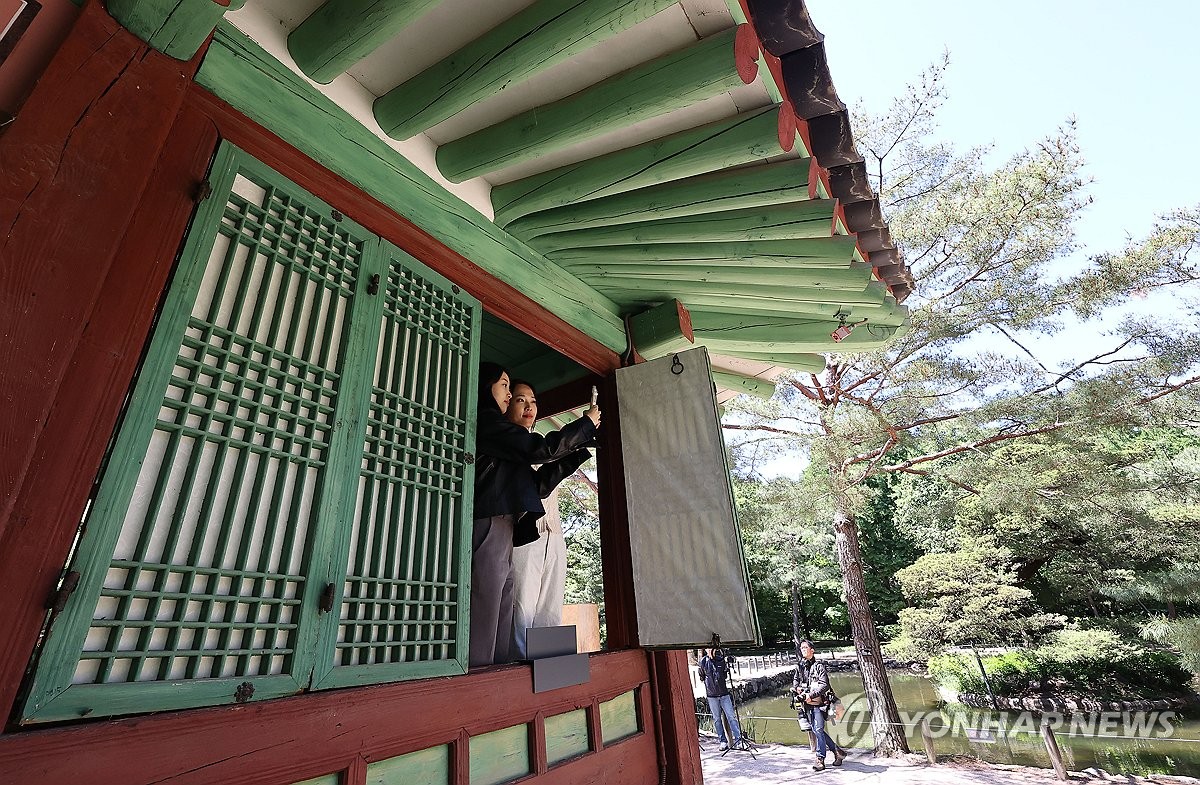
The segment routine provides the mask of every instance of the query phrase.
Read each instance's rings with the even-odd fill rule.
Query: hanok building
[[[754,639],[723,459],[698,459],[720,437],[712,391],[769,393],[780,369],[821,370],[822,352],[879,346],[904,328],[910,280],[892,245],[825,65],[823,46],[801,3],[778,0],[326,0],[22,0],[3,4],[0,73],[6,122],[0,136],[0,673],[0,781],[7,783],[452,783],[701,781],[686,644]],[[598,464],[608,646],[588,657],[584,682],[535,692],[536,662],[466,669],[475,386],[480,360],[496,360],[541,383],[544,414],[576,409],[599,384],[604,415]],[[685,389],[621,381],[643,367],[691,381]],[[698,601],[714,585],[733,608]]]

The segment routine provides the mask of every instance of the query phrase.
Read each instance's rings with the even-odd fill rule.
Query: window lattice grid
[[[368,421],[337,648],[337,665],[438,660],[454,657],[459,594],[455,566],[457,523],[461,518],[466,426],[468,362],[472,313],[467,306],[410,271],[392,265]]]
[[[106,649],[83,651],[83,666],[105,673],[95,681],[179,680],[218,676],[243,676],[281,671],[293,652],[292,642],[304,579],[279,573],[192,568],[118,560],[111,564],[109,585],[102,589],[102,601],[127,602],[133,618],[93,620],[93,629],[107,629]],[[158,618],[144,618],[150,604],[158,604]],[[162,589],[154,589],[161,575]]]
[[[332,430],[346,323],[364,243],[280,190],[239,176],[229,199],[187,326],[74,679],[77,684],[280,674],[291,668],[302,585],[302,562]]]

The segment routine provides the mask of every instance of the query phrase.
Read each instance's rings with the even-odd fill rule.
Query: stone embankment
[[[734,684],[730,691],[736,703],[740,704],[757,696],[778,694],[782,690],[791,684],[794,671],[794,666],[781,666],[774,669],[761,672],[754,676],[740,680],[735,678]],[[698,689],[694,689],[695,705],[698,714],[709,714],[709,708],[702,684]]]
[[[731,693],[738,704],[761,695],[778,695],[790,686],[796,665],[785,662],[754,669],[748,668],[735,669]],[[858,664],[852,654],[839,657],[819,656],[831,671],[846,672],[858,672]],[[699,714],[708,714],[708,706],[703,687],[696,672],[696,667],[692,664],[693,686],[696,709]],[[885,657],[885,667],[889,670],[903,670],[922,674],[925,670],[920,663],[900,661]]]
[[[1075,696],[1029,696],[1025,697],[996,697],[996,704],[1000,709],[1021,711],[1026,710],[1044,713],[1059,713],[1115,711],[1120,712],[1177,710],[1197,706],[1196,698],[1179,697],[1151,700],[1147,699],[1127,701],[1104,701],[1091,698]],[[947,703],[958,703],[972,708],[993,709],[992,698],[985,694],[957,693],[939,688],[938,693]]]

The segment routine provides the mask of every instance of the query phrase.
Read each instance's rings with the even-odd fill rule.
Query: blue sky
[[[831,74],[841,99],[850,106],[861,99],[870,112],[880,112],[947,49],[952,61],[946,80],[948,99],[940,115],[942,136],[962,148],[993,144],[995,164],[1052,133],[1069,117],[1075,117],[1093,199],[1076,226],[1080,250],[1063,262],[1063,269],[1082,268],[1090,254],[1120,250],[1127,238],[1145,236],[1159,214],[1200,203],[1200,98],[1200,2],[1162,1],[1144,3],[1013,0],[1007,3],[936,0],[805,0],[817,28],[823,32]],[[1116,312],[1097,324],[1071,325],[1054,339],[1029,343],[1045,362],[1063,362],[1093,356],[1097,346],[1110,343],[1096,334],[1120,317]],[[1124,308],[1178,315],[1183,311],[1178,297],[1162,293]],[[805,461],[789,455],[762,467],[766,474],[797,476]],[[999,348],[986,337],[973,345]]]
[[[1089,254],[1120,250],[1127,236],[1145,236],[1159,214],[1200,203],[1200,157],[1195,150],[1200,133],[1197,95],[1200,91],[1200,2],[1079,2],[1075,0],[1014,1],[1006,3],[935,0],[884,2],[876,0],[805,0],[816,26],[823,32],[831,73],[841,99],[850,105],[861,99],[869,111],[879,112],[946,49],[952,59],[946,82],[948,99],[940,115],[942,136],[963,148],[981,144],[993,144],[997,162],[1049,135],[1069,117],[1075,117],[1093,199],[1076,228],[1081,250],[1068,260],[1070,268],[1084,265]],[[1071,329],[1059,343],[1062,361],[1091,349],[1096,326]],[[1132,308],[1177,309],[1173,297],[1155,297]]]

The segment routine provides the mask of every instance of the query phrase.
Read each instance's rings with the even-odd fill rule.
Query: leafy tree
[[[865,587],[876,622],[883,629],[898,623],[901,610],[907,605],[897,576],[898,571],[914,563],[922,554],[921,548],[896,525],[896,494],[901,475],[882,474],[870,477],[862,484],[871,492],[858,516],[861,538]]]
[[[734,488],[750,577],[764,637],[778,641],[807,638],[844,632],[845,618],[830,617],[825,610],[838,607],[839,582],[837,565],[833,553],[833,538],[822,523],[807,484],[780,478],[768,483],[735,479]]]
[[[1037,613],[1031,592],[1019,586],[1010,554],[990,537],[981,537],[952,552],[926,554],[895,575],[905,594],[913,603],[899,612],[902,634],[896,645],[898,649],[915,652],[926,656],[938,653],[948,646],[1008,644],[1015,639],[1024,639],[1026,643],[1065,622],[1064,618]]]
[[[599,605],[602,642],[606,637],[603,574],[600,543],[598,501],[595,484],[588,472],[594,472],[594,463],[590,461],[559,486],[559,512],[567,548],[567,571],[564,601],[568,604],[585,603]]]
[[[881,351],[831,356],[824,374],[792,376],[768,404],[748,403],[725,426],[762,440],[772,436],[807,453],[830,501],[835,544],[859,664],[870,706],[877,755],[907,750],[887,678],[866,585],[859,523],[870,495],[864,483],[886,472],[932,477],[973,496],[979,491],[952,469],[973,464],[965,457],[1004,448],[1008,442],[1062,431],[1077,435],[1099,428],[1151,424],[1179,391],[1188,392],[1200,375],[1187,376],[1200,352],[1200,338],[1191,327],[1176,326],[1167,342],[1156,320],[1129,318],[1115,330],[1109,347],[1058,368],[1041,361],[1028,344],[1057,332],[1066,316],[1097,313],[1137,291],[1176,282],[1190,270],[1185,260],[1195,244],[1194,235],[1163,230],[1143,256],[1145,268],[1125,260],[1148,247],[1134,244],[1121,255],[1100,258],[1088,270],[1067,280],[1054,280],[1051,263],[1075,247],[1073,223],[1088,201],[1081,157],[1071,122],[998,166],[988,167],[984,148],[961,152],[933,138],[947,60],[932,68],[879,118],[858,113],[859,143],[890,222],[892,236],[910,263],[915,284],[910,329]],[[976,339],[991,335],[988,346]]]

